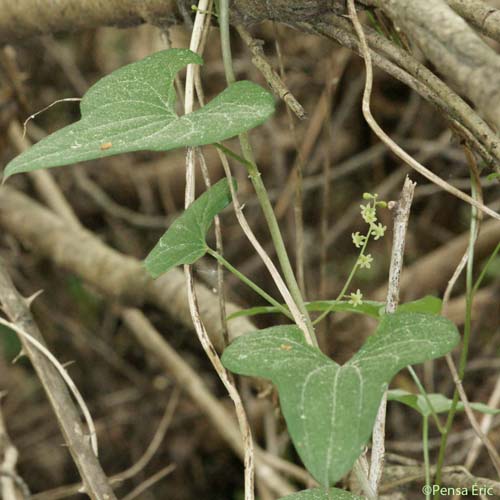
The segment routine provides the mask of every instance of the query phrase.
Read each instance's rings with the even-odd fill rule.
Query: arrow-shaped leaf
[[[142,60],[123,67],[103,78],[88,90],[81,102],[81,120],[58,131],[45,138],[9,163],[4,172],[4,180],[13,174],[100,158],[127,152],[146,150],[163,151],[185,146],[197,146],[214,143],[237,135],[264,122],[274,112],[274,101],[271,95],[261,87],[248,81],[242,81],[231,85],[204,107],[192,113],[178,117],[175,112],[175,90],[172,83],[177,72],[189,63],[202,64],[201,57],[187,49],[172,49],[156,53]]]
[[[239,374],[267,378],[277,385],[282,409],[290,435],[303,462],[312,475],[325,487],[335,484],[351,467],[362,451],[370,435],[383,392],[394,375],[405,366],[441,356],[448,352],[457,344],[459,337],[456,327],[449,321],[439,316],[415,313],[397,313],[390,315],[384,315],[376,331],[349,362],[340,366],[315,348],[306,344],[300,329],[295,326],[278,326],[245,335],[237,339],[225,350],[222,360],[227,369]]]
[[[419,412],[422,416],[427,417],[431,415],[431,411],[425,397],[420,394],[414,394],[404,390],[399,389],[396,389],[388,391],[388,400],[393,401],[397,401],[410,407]],[[436,413],[442,413],[450,411],[453,401],[440,394],[426,394],[433,408]],[[470,407],[474,410],[486,414],[500,414],[500,409],[492,408],[482,403],[478,403],[470,402]],[[463,411],[465,408],[463,402],[458,402],[457,407],[457,411]]]
[[[166,272],[171,268],[177,265],[194,263],[206,253],[207,247],[205,238],[215,216],[231,202],[231,193],[227,179],[222,179],[205,192],[190,205],[172,224],[153,249],[145,260],[145,266],[150,275],[155,278]]]

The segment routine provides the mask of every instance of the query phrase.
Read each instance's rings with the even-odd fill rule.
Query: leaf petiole
[[[268,302],[274,306],[283,314],[288,318],[294,320],[291,314],[287,308],[281,304],[266,292],[250,279],[243,274],[237,269],[233,266],[220,254],[211,248],[207,246],[206,252],[214,258],[229,271],[237,277],[254,291]]]

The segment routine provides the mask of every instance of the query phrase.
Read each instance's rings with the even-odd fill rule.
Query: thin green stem
[[[236,79],[232,63],[232,57],[230,40],[229,19],[229,0],[218,0],[219,24],[222,47],[222,54],[227,83],[229,85],[235,83]]]
[[[371,225],[365,237],[364,243],[357,260],[350,273],[341,291],[337,297],[330,306],[330,307],[323,312],[319,317],[314,320],[313,325],[315,325],[324,319],[327,315],[331,313],[340,300],[344,297],[359,267],[360,258],[364,253],[366,249],[372,232]]]
[[[244,158],[222,144],[220,143],[214,143],[213,146],[220,150],[223,153],[239,162],[247,168],[251,168],[251,162],[248,161]]]
[[[293,320],[293,318],[290,312],[286,307],[281,304],[261,288],[232,265],[220,254],[216,251],[208,247],[207,253],[216,259],[217,261],[249,287],[268,302],[274,306],[283,314],[289,318]]]
[[[422,434],[423,446],[424,466],[425,470],[426,496],[426,500],[430,500],[431,495],[430,477],[430,471],[429,448],[429,444],[428,440],[429,436],[429,432],[428,417],[424,415],[423,420],[423,427]]]
[[[415,371],[412,366],[408,366],[407,368],[419,390],[421,394],[424,398],[431,412],[431,414],[438,429],[441,434],[444,432],[444,428],[439,419],[438,415],[433,406],[424,387]]]
[[[490,256],[488,260],[484,266],[473,288],[473,294],[475,294],[479,288],[484,278],[489,267],[497,255],[500,250],[500,243],[498,243],[498,244]]]
[[[260,173],[256,164],[247,133],[243,133],[239,136],[241,148],[249,176],[254,188],[269,229],[270,233],[283,274],[285,282],[296,305],[304,319],[307,328],[307,332],[314,345],[318,345],[311,319],[305,305],[303,297],[295,277],[274,211]],[[228,86],[236,81],[232,63],[229,24],[229,11],[228,0],[219,0],[218,5],[222,53],[225,72]]]
[[[473,273],[474,248],[477,237],[478,225],[477,215],[478,211],[474,205],[471,209],[471,216],[469,242],[467,251],[468,255],[466,270],[466,305],[464,329],[462,348],[460,355],[458,370],[459,379],[463,380],[465,372],[472,328],[472,308],[474,292]],[[453,423],[459,399],[459,393],[456,387],[453,396],[452,404],[447,419],[444,431],[442,435],[436,468],[435,483],[440,485],[442,477],[442,470],[444,463],[447,442]],[[471,176],[472,197],[476,198],[477,192],[474,175]],[[435,500],[439,500],[440,495],[439,490],[434,497]]]

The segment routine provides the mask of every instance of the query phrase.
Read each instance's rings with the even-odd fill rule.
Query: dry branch
[[[87,230],[73,227],[25,195],[4,185],[0,191],[0,226],[36,253],[51,260],[54,264],[76,274],[105,296],[132,304],[151,303],[188,328],[192,328],[183,274],[179,269],[174,269],[155,281],[151,280],[140,262],[109,247]],[[222,348],[222,341],[217,296],[204,285],[198,284],[196,290],[201,306],[201,316],[217,349]],[[245,318],[236,318],[229,323],[229,334],[230,339],[256,328]],[[239,309],[233,304],[227,303],[228,315]]]
[[[467,246],[469,236],[467,232],[456,237],[441,247],[421,258],[406,269],[401,281],[401,291],[405,294],[407,299],[411,297],[417,297],[443,288],[454,271],[457,263],[461,258]],[[475,248],[475,255],[477,259],[486,258],[497,244],[500,239],[500,222],[493,220],[483,223]],[[385,293],[385,286],[376,291],[375,297],[383,297]]]
[[[70,0],[60,0],[56,2],[49,0],[0,0],[0,43],[8,43],[38,35],[66,31],[75,31],[94,28],[98,26],[107,25],[122,27],[127,27],[140,24],[146,21],[154,21],[159,24],[171,20],[176,4],[176,0],[143,0],[139,2],[132,0]]]
[[[372,2],[384,10],[391,19],[410,36],[441,74],[450,79],[478,108],[494,127],[500,129],[500,56],[480,38],[474,30],[443,0],[378,0]]]
[[[157,359],[162,367],[173,376],[178,384],[189,396],[208,418],[214,427],[238,456],[244,459],[244,448],[237,422],[231,413],[213,395],[202,379],[168,343],[139,310],[135,309],[128,309],[123,312],[123,317],[127,326],[141,345],[153,358]],[[256,446],[256,472],[268,486],[280,495],[284,495],[293,492],[293,488],[266,464],[266,454]]]
[[[490,37],[500,42],[500,11],[492,6],[481,0],[446,0],[449,5],[459,14],[473,25],[478,30],[485,35]]]
[[[29,498],[30,494],[29,488],[22,478],[18,474],[16,470],[18,456],[18,452],[16,448],[12,443],[7,432],[3,418],[1,406],[1,402],[2,394],[0,394],[0,498],[7,500],[17,500],[21,498]]]
[[[386,313],[391,314],[395,312],[399,303],[400,286],[403,267],[405,244],[409,218],[416,184],[407,176],[404,183],[399,200],[396,206],[394,221],[393,238],[386,304],[385,309]],[[370,483],[375,492],[377,492],[383,471],[385,450],[385,432],[387,397],[387,392],[385,392],[381,402],[373,429],[371,462],[370,471]]]
[[[82,478],[85,492],[94,500],[111,500],[116,498],[92,448],[86,432],[81,424],[80,417],[61,377],[54,367],[40,351],[36,349],[22,337],[19,338],[23,346],[23,350],[29,358],[43,386],[54,411],[70,452]],[[38,328],[31,315],[28,302],[17,291],[11,281],[3,265],[0,265],[0,302],[5,312],[14,323],[44,346],[44,340]]]
[[[483,116],[496,128],[500,126],[500,58],[444,0],[428,0],[417,2],[409,0],[358,0],[357,6],[381,7],[408,33],[438,70],[453,82],[459,91],[474,102]],[[106,25],[129,26],[146,21],[163,26],[172,22],[175,11],[175,0],[148,0],[141,2],[110,0],[90,0],[83,2],[76,0],[61,0],[54,2],[39,0],[0,0],[0,44],[50,32],[76,30]],[[495,134],[474,111],[414,57],[382,37],[378,37],[392,50],[392,56],[400,52],[408,59],[403,65],[400,60],[394,65],[389,55],[379,48],[373,58],[375,64],[413,88],[425,98],[433,102],[453,120],[458,120],[463,133],[491,166],[500,161],[500,144]],[[340,0],[281,0],[270,2],[263,0],[234,0],[233,23],[254,22],[269,19],[290,24],[303,31],[332,36],[331,31],[338,30],[334,36],[341,44],[356,50],[357,48],[349,34],[333,26],[342,17],[331,14],[345,14],[345,2]],[[490,24],[489,19],[499,17],[495,12],[481,21],[485,26]],[[477,14],[467,17],[473,25],[477,25]],[[458,10],[459,0],[449,1]],[[436,90],[436,84],[437,80],[442,88]]]

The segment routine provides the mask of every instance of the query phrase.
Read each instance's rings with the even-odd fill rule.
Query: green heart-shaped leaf
[[[347,491],[336,488],[332,488],[328,490],[320,489],[312,489],[306,490],[283,497],[279,500],[363,500],[363,498]]]
[[[244,335],[233,342],[224,352],[222,361],[229,370],[239,374],[270,379],[278,388],[282,410],[288,426],[289,433],[304,464],[313,476],[325,487],[335,484],[352,466],[361,453],[370,435],[382,396],[392,377],[403,367],[441,356],[448,352],[457,344],[459,337],[456,327],[449,321],[442,317],[416,313],[396,313],[389,315],[384,315],[376,331],[350,361],[340,366],[315,348],[306,344],[301,330],[295,326],[279,326]]]
[[[189,63],[202,64],[201,57],[187,49],[171,49],[156,53],[142,60],[123,67],[103,78],[88,90],[81,102],[81,120],[58,131],[45,138],[10,162],[4,170],[4,180],[13,174],[100,158],[127,152],[146,150],[163,151],[185,146],[198,146],[214,143],[237,135],[264,122],[274,111],[274,98],[261,87],[248,81],[242,81],[231,85],[204,107],[192,113],[178,117],[174,109],[176,96],[172,82],[177,72]]]
[[[189,206],[171,225],[147,257],[144,263],[148,273],[155,279],[176,265],[194,263],[207,252],[206,235],[215,216],[231,202],[231,193],[227,179],[222,179],[206,191]]]
[[[420,394],[414,394],[404,390],[399,389],[396,389],[388,391],[388,400],[393,401],[397,401],[411,407],[425,417],[429,417],[432,412],[424,396]],[[436,413],[444,413],[450,411],[453,401],[440,394],[427,394],[433,408]],[[494,409],[482,403],[475,403],[471,402],[470,405],[473,410],[486,414],[500,414],[500,409]],[[457,407],[457,411],[463,411],[465,408],[463,402],[458,402]]]

